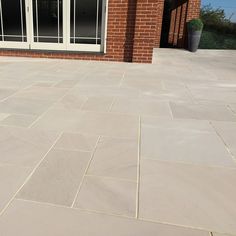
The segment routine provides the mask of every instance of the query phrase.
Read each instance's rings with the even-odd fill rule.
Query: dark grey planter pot
[[[188,47],[189,51],[194,52],[196,52],[199,46],[200,41],[201,37],[202,31],[190,31],[189,29],[188,36]]]

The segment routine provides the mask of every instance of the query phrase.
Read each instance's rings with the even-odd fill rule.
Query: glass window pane
[[[34,42],[60,43],[64,42],[63,41],[63,7],[62,0],[33,0],[33,15],[34,37]]]
[[[23,0],[10,0],[12,1],[6,0],[1,0],[2,11],[2,15],[3,33],[4,41],[27,41],[26,34],[25,4]]]
[[[71,39],[71,43],[92,44],[100,44],[101,42],[101,33],[102,11],[102,0],[71,0],[71,17],[70,21],[71,25],[70,35]]]

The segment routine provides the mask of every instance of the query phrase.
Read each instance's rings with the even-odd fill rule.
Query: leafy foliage
[[[202,7],[201,12],[201,19],[204,25],[204,29],[201,40],[200,44],[200,48],[219,49],[236,49],[236,23],[231,22],[226,16],[224,9],[219,8],[215,9],[210,5],[207,5]]]
[[[194,31],[201,31],[203,28],[203,23],[201,19],[192,19],[192,20],[188,22],[188,29]]]

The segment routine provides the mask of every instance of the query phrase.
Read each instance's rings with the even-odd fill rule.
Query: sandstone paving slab
[[[78,208],[102,212],[109,214],[122,215],[124,216],[135,217],[136,211],[136,193],[137,183],[135,182],[121,180],[113,178],[104,178],[91,176],[87,176],[84,180],[80,191],[75,202],[74,208],[78,207]]]
[[[130,100],[126,99],[122,98],[124,99],[116,99],[112,107],[112,112],[116,112],[128,114],[148,115],[150,115],[162,117],[171,117],[171,113],[169,105],[167,102],[161,102],[146,100]]]
[[[69,89],[63,88],[45,87],[35,87],[34,86],[24,89],[17,93],[17,96],[20,97],[32,99],[46,100],[51,101],[56,101],[64,96],[68,90]]]
[[[234,122],[214,122],[212,123],[219,135],[223,140],[235,158],[236,158],[236,123]]]
[[[89,161],[91,156],[89,152],[83,152],[69,151],[53,149],[48,154],[41,164],[34,173],[27,183],[26,183],[17,196],[19,198],[42,202],[46,202],[54,204],[70,206],[72,204]]]
[[[146,117],[142,119],[141,138],[141,159],[149,159],[179,162],[183,162],[197,164],[217,166],[223,166],[236,167],[235,163],[232,158],[225,145],[213,129],[208,122],[185,120],[174,121],[160,120],[151,120]]]
[[[138,151],[138,143],[137,139],[126,139],[118,138],[102,137],[99,142],[93,157],[92,161],[88,170],[88,174],[93,175],[100,176],[104,176],[125,179],[137,181],[137,178]]]
[[[209,230],[216,232],[224,232],[232,235],[236,234],[236,226],[235,222],[236,214],[236,209],[235,202],[236,192],[234,187],[236,179],[236,170],[228,168],[214,168],[195,165],[181,164],[148,160],[142,160],[141,163],[139,214],[140,218],[160,222],[167,222],[173,224],[181,225]]]
[[[225,121],[229,121],[236,122],[236,114],[235,114],[228,109],[227,106],[221,105],[216,105],[216,104],[211,106],[187,103],[177,103],[171,102],[170,104],[171,108],[174,118],[185,119],[191,119],[208,120]]]
[[[217,233],[213,233],[213,236],[231,236],[233,235],[225,234]]]
[[[0,125],[4,125],[16,127],[28,127],[39,117],[32,115],[24,115],[16,114],[7,115],[9,116],[4,119],[5,120],[0,121]]]
[[[56,108],[51,109],[45,114],[35,123],[33,127],[43,129],[73,132],[85,133],[93,135],[98,135],[118,137],[136,138],[138,136],[139,120],[138,116],[127,115],[123,114],[108,113],[98,112],[86,112],[74,109]]]
[[[109,111],[111,106],[113,102],[113,97],[105,96],[92,96],[88,97],[86,102],[82,105],[81,109],[83,110],[92,111],[99,111],[103,112]]]
[[[95,148],[98,138],[98,136],[89,135],[76,133],[63,133],[62,135],[57,142],[54,147],[58,149],[72,150],[79,151],[91,151]]]
[[[44,156],[51,147],[56,140],[59,134],[56,132],[45,131],[32,129],[28,129],[12,127],[0,127],[0,163],[10,164],[28,167],[34,167]]]
[[[121,236],[141,236],[145,235],[154,236],[209,236],[208,232],[198,230],[190,229],[168,225],[146,222],[133,219],[123,218],[92,213],[71,209],[51,206],[37,203],[15,200],[5,213],[0,218],[0,234],[6,236],[12,236],[19,235],[19,231],[23,236],[38,236],[65,235],[76,236],[80,235],[93,236],[102,236],[106,235]]]
[[[2,88],[0,86],[0,100],[2,100],[12,95],[17,91],[12,89]]]
[[[23,184],[25,180],[30,173],[32,168],[13,166],[15,165],[4,165],[0,164],[0,213],[6,205],[8,203],[18,190]]]
[[[234,87],[235,83],[235,82],[231,84],[231,87],[225,88],[224,87],[218,88],[191,88],[191,92],[194,98],[202,100],[201,99],[213,101],[224,102],[232,103],[236,102],[236,91]]]
[[[0,112],[14,114],[36,115],[40,115],[48,109],[52,104],[52,102],[44,100],[45,101],[32,98],[28,99],[29,98],[14,97],[10,97],[4,101],[0,102]]]

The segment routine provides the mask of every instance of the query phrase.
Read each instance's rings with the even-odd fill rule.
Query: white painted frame
[[[99,0],[103,2],[102,19],[101,34],[101,44],[74,44],[70,43],[70,2],[73,0],[63,0],[63,43],[54,43],[34,42],[33,14],[33,0],[22,0],[25,1],[26,26],[27,42],[0,41],[0,48],[24,49],[48,50],[68,51],[97,52],[102,52],[106,53],[106,46],[107,28],[108,10],[107,12],[108,6],[108,0]],[[0,12],[1,10],[1,3],[0,5]]]
[[[27,10],[27,0],[25,0],[25,11],[26,21],[26,32],[27,40],[26,42],[14,41],[16,42],[12,41],[4,41],[4,37],[3,36],[3,41],[0,41],[0,48],[7,48],[18,49],[16,48],[21,49],[28,49],[29,47],[29,40],[27,32],[28,32],[27,29],[28,31],[27,23],[28,19],[26,18],[28,17]],[[3,20],[1,16],[2,16],[2,7],[1,0],[0,1],[0,14],[2,26],[3,31],[4,33],[4,24]],[[20,35],[16,37],[20,37],[23,35]],[[24,0],[21,0],[23,1],[24,1]]]

